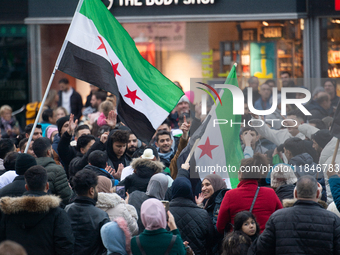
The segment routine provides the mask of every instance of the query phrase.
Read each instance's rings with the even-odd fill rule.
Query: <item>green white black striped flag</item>
[[[158,127],[174,108],[183,94],[181,90],[141,56],[138,51],[133,40],[126,31],[107,9],[101,0],[80,0],[57,62],[57,69],[74,77],[83,80],[112,93],[117,96],[117,108],[119,117],[132,131],[138,138],[144,141],[149,141]]]

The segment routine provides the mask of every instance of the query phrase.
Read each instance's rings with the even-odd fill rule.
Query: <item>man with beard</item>
[[[130,158],[130,162],[132,158],[132,156],[137,149],[138,147],[138,140],[136,136],[131,132],[130,131],[129,138],[126,151],[127,156]]]
[[[100,230],[102,226],[110,221],[107,213],[99,208],[95,207],[98,197],[97,185],[98,183],[98,178],[96,173],[90,170],[82,170],[77,172],[73,179],[73,183],[74,189],[78,195],[73,203],[65,207],[65,210],[71,221],[72,230],[75,238],[74,255],[82,255],[86,254],[97,255],[101,255],[105,250],[104,246],[103,246],[100,234]]]

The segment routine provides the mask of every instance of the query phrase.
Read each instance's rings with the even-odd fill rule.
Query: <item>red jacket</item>
[[[216,225],[218,231],[223,234],[225,228],[228,223],[234,224],[234,218],[237,213],[241,211],[249,211],[256,192],[259,183],[255,180],[242,180],[238,185],[236,189],[234,189],[227,191],[224,197],[220,208]],[[260,226],[261,233],[265,229],[265,225],[272,213],[279,209],[283,208],[281,203],[274,190],[270,188],[261,187],[258,194],[256,201],[254,205],[252,213],[255,215],[257,221]]]

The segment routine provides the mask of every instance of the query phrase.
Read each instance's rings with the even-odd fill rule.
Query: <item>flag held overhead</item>
[[[174,84],[143,58],[139,53],[133,40],[120,24],[107,9],[101,0],[81,0],[76,11],[72,21],[56,65],[58,70],[62,71],[76,78],[83,80],[114,94],[117,96],[117,110],[120,118],[132,131],[138,138],[144,141],[149,141],[153,135],[155,131],[174,108],[181,97],[184,93]]]

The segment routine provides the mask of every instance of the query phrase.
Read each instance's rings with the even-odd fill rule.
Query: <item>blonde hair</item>
[[[107,118],[110,111],[115,109],[115,107],[113,103],[109,100],[105,100],[107,101],[102,102],[99,107],[100,110],[105,116]]]
[[[12,108],[8,105],[5,105],[1,106],[0,110],[0,114],[1,116],[4,112],[5,111],[10,110],[8,111],[12,112]]]
[[[49,106],[50,108],[54,108],[55,104],[56,104],[54,100],[55,100],[55,98],[58,93],[56,90],[52,89],[51,89],[48,94],[46,100],[45,105]]]
[[[54,111],[62,110],[65,114],[66,117],[68,114],[67,110],[63,107],[61,106],[59,107]]]

